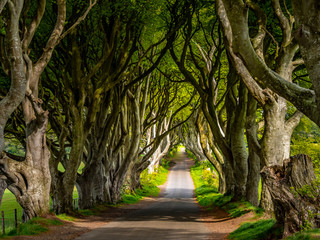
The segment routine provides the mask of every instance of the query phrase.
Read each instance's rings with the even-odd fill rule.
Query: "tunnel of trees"
[[[219,191],[237,200],[244,199],[275,214],[277,221],[284,226],[284,235],[300,230],[298,216],[320,213],[319,172],[320,147],[311,158],[303,154],[308,142],[319,142],[320,110],[320,8],[318,0],[272,0],[268,1],[250,0],[181,1],[177,0],[112,0],[108,1],[90,0],[58,1],[0,0],[0,153],[0,199],[7,188],[12,192],[23,209],[23,221],[49,212],[49,201],[51,197],[55,214],[73,212],[72,195],[75,185],[79,193],[79,205],[82,210],[99,204],[119,202],[124,184],[133,191],[140,187],[140,174],[147,168],[151,173],[172,147],[182,143],[200,161],[207,159],[214,167],[219,177]],[[296,193],[306,185],[313,187],[315,193],[312,197]],[[312,223],[314,227],[320,227],[320,220],[316,216]],[[260,180],[262,184],[261,200],[259,196]],[[305,144],[299,151],[293,147]],[[84,169],[78,171],[80,164]]]

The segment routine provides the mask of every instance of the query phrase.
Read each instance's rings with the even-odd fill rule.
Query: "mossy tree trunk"
[[[263,168],[262,173],[263,180],[269,191],[274,207],[274,212],[278,225],[284,229],[283,234],[284,238],[303,229],[303,226],[309,225],[309,227],[320,228],[320,219],[319,215],[320,211],[319,202],[320,198],[318,186],[314,182],[316,178],[314,173],[312,159],[305,155],[300,154],[284,161],[283,165],[276,165]],[[302,188],[308,186],[309,191],[303,191]]]

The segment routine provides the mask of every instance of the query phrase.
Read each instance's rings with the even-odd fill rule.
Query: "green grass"
[[[0,212],[3,211],[5,212],[5,217],[8,218],[14,218],[14,209],[17,209],[18,213],[18,217],[22,215],[22,209],[18,202],[16,201],[16,197],[7,189],[6,189],[3,196],[0,209]]]
[[[127,193],[122,196],[122,198],[121,203],[128,204],[133,204],[137,202],[143,198],[143,197],[147,197],[151,196],[155,197],[159,195],[160,191],[159,187],[158,186],[163,184],[166,182],[168,173],[169,173],[169,164],[165,162],[165,166],[161,166],[157,168],[155,172],[151,174],[148,174],[147,169],[142,172],[141,177],[141,183],[142,187],[141,189],[137,189],[135,193]]]
[[[238,229],[231,233],[228,237],[229,239],[240,240],[252,240],[275,239],[280,239],[282,234],[282,229],[275,228],[275,220],[269,219],[267,220],[260,220],[253,222],[248,222],[241,225]],[[310,230],[295,234],[284,239],[286,240],[313,240],[320,239],[320,228],[311,230]]]
[[[269,219],[267,220],[260,220],[253,222],[248,222],[241,225],[238,229],[231,233],[228,237],[229,239],[240,240],[252,240],[275,239],[280,239],[282,234],[282,229],[275,228],[275,220]],[[319,228],[295,234],[284,239],[287,240],[313,240],[320,239],[320,230]]]
[[[305,231],[301,233],[297,233],[293,235],[286,238],[286,240],[311,240],[320,239],[320,228],[315,229],[306,231]]]
[[[4,211],[5,223],[6,232],[9,232],[15,228],[15,222],[14,217],[15,214],[14,209],[17,209],[17,215],[18,223],[22,222],[21,221],[22,215],[22,209],[21,207],[16,200],[16,197],[7,189],[6,189],[2,199],[1,207],[0,208],[0,212]],[[2,225],[0,228],[2,234]]]
[[[240,240],[261,240],[265,239],[270,236],[271,233],[273,237],[274,236],[278,236],[281,235],[281,229],[274,229],[275,221],[271,219],[267,220],[261,220],[254,222],[245,223],[241,225],[238,229],[231,233],[228,237],[229,239]]]
[[[72,216],[70,216],[66,214],[58,214],[60,215],[56,215],[56,217],[62,220],[67,221],[76,221],[76,218]]]
[[[249,202],[244,201],[232,202],[232,196],[225,196],[219,193],[218,192],[218,179],[211,180],[212,176],[208,175],[208,168],[207,163],[203,165],[196,165],[191,168],[191,175],[193,179],[195,186],[195,193],[199,204],[210,209],[214,206],[218,206],[225,210],[229,213],[231,217],[238,217],[244,214],[252,211],[259,215],[263,213],[262,209],[251,205]]]
[[[18,229],[12,229],[11,231],[7,231],[7,233],[6,234],[1,236],[2,237],[10,236],[27,235],[36,235],[40,233],[48,231],[48,227],[52,225],[61,225],[63,224],[61,221],[53,219],[48,219],[36,217],[26,223],[20,224],[18,227]]]

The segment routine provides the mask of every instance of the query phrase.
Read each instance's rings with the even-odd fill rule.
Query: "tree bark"
[[[96,161],[88,168],[77,178],[77,186],[79,197],[79,209],[86,209],[94,207],[95,205],[104,203],[107,201],[105,191],[106,178],[105,173],[105,169],[104,165],[102,161]]]
[[[319,215],[312,218],[311,214],[320,214],[319,201],[319,194],[315,195],[314,191],[318,191],[318,189],[312,189],[315,178],[312,161],[310,157],[300,154],[284,161],[283,165],[277,165],[263,168],[262,173],[262,177],[270,193],[274,207],[274,213],[278,224],[284,229],[283,236],[284,238],[302,229],[302,226],[308,222],[312,227],[320,227],[320,220]],[[310,192],[312,196],[308,196],[308,194],[301,194],[300,188],[307,185],[311,187]]]
[[[246,122],[246,134],[247,138],[249,155],[248,156],[248,171],[247,184],[246,189],[247,187],[246,198],[252,205],[257,206],[259,205],[259,192],[260,172],[261,168],[260,167],[260,157],[259,155],[261,151],[260,145],[258,141],[258,125],[256,121],[257,102],[250,94],[250,98],[248,102],[248,108]]]
[[[49,168],[49,164],[50,152],[47,147],[46,140],[46,133],[48,121],[48,112],[43,110],[41,106],[42,101],[31,95],[28,95],[23,102],[23,107],[26,124],[26,155],[24,160],[19,159],[18,161],[5,156],[1,161],[1,171],[4,175],[9,190],[14,193],[19,203],[23,209],[23,221],[27,221],[32,218],[49,212],[49,197],[51,180]]]
[[[1,179],[0,182],[0,205],[1,207],[2,200],[4,193],[7,188],[7,184],[5,180]]]
[[[223,194],[225,193],[226,186],[225,185],[225,175],[223,171],[223,163],[224,165],[223,158],[218,149],[214,146],[213,142],[212,135],[209,128],[207,127],[206,123],[203,122],[203,117],[202,113],[199,113],[197,117],[196,126],[199,133],[200,145],[204,154],[214,167],[218,173],[219,177],[219,192]],[[211,153],[212,150],[213,154]],[[214,153],[215,157],[213,155]],[[210,150],[211,147],[211,151]]]
[[[83,120],[81,116],[83,112],[78,112],[75,108],[77,106],[73,106],[74,110],[73,117],[74,128],[73,135],[74,138],[72,142],[72,146],[70,154],[68,159],[66,159],[67,163],[63,163],[65,170],[63,173],[59,172],[57,168],[51,168],[52,176],[52,188],[53,210],[56,214],[69,213],[73,211],[73,190],[75,186],[77,177],[77,172],[80,165],[83,153],[85,136],[83,128]]]

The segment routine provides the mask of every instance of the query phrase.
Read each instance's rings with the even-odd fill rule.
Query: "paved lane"
[[[142,209],[135,211],[130,214],[109,223],[102,227],[87,233],[77,238],[79,240],[86,240],[91,239],[100,240],[104,239],[125,240],[139,240],[150,239],[154,240],[173,239],[179,240],[184,239],[195,240],[208,238],[208,231],[205,226],[201,221],[200,216],[200,211],[193,197],[194,186],[192,180],[189,170],[191,160],[184,159],[184,155],[177,158],[177,163],[169,173],[167,185],[165,191],[162,196],[158,201]]]

